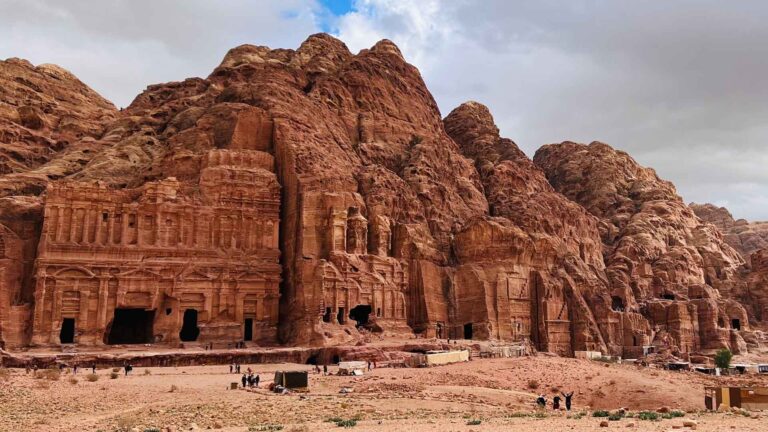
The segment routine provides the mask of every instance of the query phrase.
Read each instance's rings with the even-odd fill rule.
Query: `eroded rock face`
[[[511,140],[501,137],[486,106],[467,102],[443,118],[417,70],[406,62],[396,45],[384,40],[354,56],[343,43],[327,35],[313,35],[295,51],[245,45],[232,49],[209,77],[150,86],[119,114],[108,109],[99,119],[80,113],[94,128],[43,161],[0,176],[0,334],[5,347],[70,343],[85,345],[149,342],[174,345],[203,342],[308,345],[329,345],[359,342],[367,331],[391,335],[530,341],[535,348],[571,356],[574,350],[596,350],[633,357],[652,344],[681,352],[744,344],[750,311],[739,304],[750,284],[733,282],[742,258],[725,244],[714,226],[702,224],[675,194],[673,187],[609,147],[566,145],[541,151],[534,165]],[[70,133],[26,107],[12,120],[23,130]],[[18,189],[20,175],[36,187]],[[741,332],[731,328],[741,319]]]
[[[653,330],[668,334],[682,351],[697,351],[732,345],[732,331],[749,329],[746,310],[734,298],[743,287],[738,275],[744,259],[727,244],[714,226],[702,222],[677,194],[673,185],[660,179],[652,169],[641,167],[627,154],[597,141],[589,145],[565,142],[546,146],[537,151],[534,161],[546,174],[551,184],[559,191],[580,204],[599,219],[610,292],[616,309],[639,313],[648,318]]]
[[[744,219],[735,220],[729,211],[723,207],[718,207],[712,204],[702,204],[690,203],[689,205],[694,211],[699,218],[716,226],[723,235],[725,241],[742,255],[747,260],[753,253],[768,247],[768,222],[749,222]]]

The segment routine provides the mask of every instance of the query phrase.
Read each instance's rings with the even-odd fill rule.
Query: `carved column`
[[[57,207],[52,210],[57,213],[56,222],[54,228],[54,242],[60,242],[62,233],[63,217],[64,213],[62,207]]]
[[[34,296],[35,302],[35,309],[33,327],[33,344],[43,344],[47,343],[50,332],[50,328],[45,328],[45,309],[46,287],[46,276],[45,269],[42,269],[37,276],[36,287]]]
[[[97,321],[97,328],[100,330],[104,329],[106,325],[106,318],[108,306],[107,304],[108,300],[109,288],[109,275],[102,275],[99,280],[98,294]]]

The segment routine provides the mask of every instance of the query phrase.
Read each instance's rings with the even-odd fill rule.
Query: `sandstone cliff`
[[[690,203],[689,205],[699,218],[716,226],[724,236],[724,240],[737,251],[747,260],[753,253],[768,247],[768,222],[749,222],[743,219],[735,220],[728,209],[710,204],[702,204]]]
[[[597,350],[630,357],[642,355],[650,345],[683,353],[729,346],[746,350],[744,338],[755,345],[747,318],[760,319],[734,299],[747,299],[749,283],[736,281],[742,257],[725,244],[716,228],[702,223],[675,193],[673,186],[605,144],[546,146],[531,162],[510,139],[501,138],[488,108],[470,101],[443,118],[419,74],[392,42],[385,40],[355,55],[332,36],[312,35],[296,51],[247,45],[231,49],[210,76],[150,86],[120,113],[65,74],[60,89],[40,87],[46,96],[77,87],[79,103],[35,122],[13,116],[3,130],[39,128],[14,140],[15,146],[34,148],[36,134],[67,141],[65,145],[1,176],[0,231],[0,342],[11,348],[26,345],[161,343],[177,346],[203,342],[322,345],[355,342],[369,334],[530,341],[537,349],[571,355],[574,350]],[[61,126],[67,112],[78,118],[78,130]],[[27,65],[13,73],[31,74]]]
[[[739,271],[743,263],[741,256],[723,241],[722,236],[715,227],[701,221],[676,193],[674,185],[660,179],[652,169],[641,167],[627,154],[597,141],[587,145],[566,142],[539,148],[533,160],[542,168],[554,188],[579,203],[599,219],[609,286],[616,308],[640,312],[660,331],[668,332],[686,350],[696,351],[731,345],[743,347],[744,343],[739,331],[748,327],[747,311],[735,298],[741,290]]]

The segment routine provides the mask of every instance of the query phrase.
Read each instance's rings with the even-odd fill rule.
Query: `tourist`
[[[229,372],[231,375],[234,371],[234,364],[232,363],[230,363],[229,368]]]
[[[92,373],[95,374],[96,372],[96,364],[94,364],[96,363],[92,364]]]
[[[555,395],[553,399],[553,405],[552,407],[554,411],[559,411],[560,409],[560,403],[561,399],[559,395]]]
[[[239,374],[241,370],[241,366],[240,364],[236,364],[236,370],[238,374]]]
[[[74,366],[73,364],[73,374],[77,374],[78,366],[76,363]]]
[[[243,389],[244,388],[246,388],[247,380],[247,378],[245,374],[243,374],[241,380]]]
[[[571,409],[572,397],[574,392],[573,391],[569,393],[562,393],[562,394],[565,399],[565,403],[566,411],[570,411]]]
[[[259,388],[260,377],[257,373],[255,376],[255,387]]]
[[[545,408],[546,406],[547,401],[546,400],[546,396],[543,394],[541,394],[536,400],[536,402],[539,408]]]
[[[368,361],[367,363],[367,367],[368,371],[371,371],[372,367],[372,365],[371,361]]]
[[[324,364],[323,369],[323,375],[326,376],[328,375],[328,368],[327,364]]]

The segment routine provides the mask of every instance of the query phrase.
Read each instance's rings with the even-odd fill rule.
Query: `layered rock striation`
[[[355,342],[371,331],[387,336],[489,339],[530,343],[537,349],[571,356],[575,350],[595,350],[626,356],[642,355],[651,346],[684,354],[728,346],[741,350],[758,343],[749,326],[762,316],[738,302],[755,297],[739,272],[743,258],[726,244],[715,227],[701,222],[676,194],[673,186],[605,144],[545,146],[532,161],[509,139],[502,138],[487,107],[471,101],[443,118],[418,72],[389,40],[354,55],[334,37],[312,35],[296,51],[247,45],[231,49],[210,76],[150,86],[120,113],[68,74],[51,88],[37,85],[44,96],[2,121],[3,141],[42,155],[12,165],[0,178],[0,344],[9,347],[141,343],[188,344],[330,345]],[[47,152],[35,148],[42,134],[67,143]],[[23,77],[41,69],[13,59],[13,74]],[[46,111],[46,100],[68,92],[72,108],[60,101],[57,110]],[[19,112],[45,112],[40,123]],[[17,88],[3,100],[23,94]]]
[[[699,218],[716,226],[723,235],[725,241],[742,255],[747,260],[753,253],[763,249],[768,248],[768,222],[750,222],[744,219],[735,220],[729,210],[723,207],[718,207],[712,204],[702,204],[690,203],[689,205]]]

